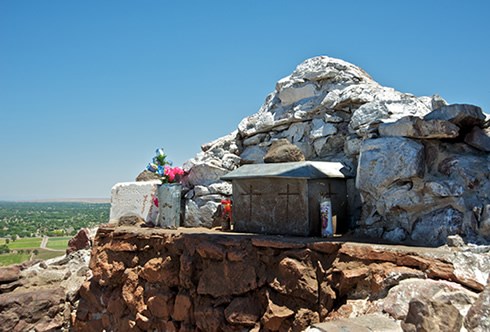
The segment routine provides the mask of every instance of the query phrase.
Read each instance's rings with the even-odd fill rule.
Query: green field
[[[32,259],[40,259],[45,260],[50,259],[56,257],[65,255],[65,251],[51,251],[39,250],[39,254],[33,257],[35,258]]]
[[[15,253],[11,253],[7,254],[1,254],[0,257],[0,266],[4,266],[14,264],[18,264],[23,262],[29,260],[30,256],[30,254],[22,253],[23,254]]]
[[[65,250],[67,247],[68,241],[72,238],[70,237],[50,237],[46,246],[48,248],[58,250]]]
[[[14,264],[19,264],[29,260],[31,256],[31,253],[27,253],[18,253],[0,254],[0,266],[4,266]],[[33,256],[33,260],[41,259],[45,260],[65,255],[65,250],[57,251],[44,250],[37,248],[38,254]],[[59,244],[63,243],[60,240]]]
[[[9,241],[11,242],[7,245],[11,250],[24,249],[32,249],[39,248],[42,240],[41,238],[23,238],[13,241]]]

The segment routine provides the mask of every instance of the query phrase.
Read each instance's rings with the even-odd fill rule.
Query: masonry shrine
[[[338,229],[346,228],[347,222],[347,202],[346,177],[342,172],[343,164],[336,162],[323,162],[305,161],[270,164],[256,164],[244,165],[222,177],[222,180],[232,181],[233,191],[233,217],[234,231],[268,234],[305,236],[319,236],[321,232],[320,202],[326,198],[331,200],[333,219],[337,221]]]

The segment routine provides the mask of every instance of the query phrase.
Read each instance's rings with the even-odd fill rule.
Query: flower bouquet
[[[185,173],[180,167],[171,167],[172,163],[166,160],[167,156],[164,152],[163,148],[160,148],[155,151],[156,154],[151,163],[148,163],[147,170],[152,172],[158,175],[163,183],[180,183],[182,175]]]

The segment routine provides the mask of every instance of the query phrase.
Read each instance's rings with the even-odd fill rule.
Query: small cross
[[[262,194],[260,193],[255,193],[253,192],[253,188],[251,184],[249,186],[249,191],[247,194],[246,192],[241,194],[243,196],[249,196],[249,221],[253,220],[252,219],[252,199],[255,194],[255,196],[259,196]]]
[[[328,198],[332,196],[337,195],[337,194],[332,192],[331,188],[331,184],[329,182],[328,184],[328,192],[321,192],[320,195],[325,197],[329,197]]]
[[[298,196],[301,194],[297,193],[291,193],[290,190],[290,186],[291,185],[287,184],[287,188],[286,193],[278,193],[279,196],[283,196],[285,195],[287,200],[286,201],[286,220],[289,221],[289,197],[292,196]]]

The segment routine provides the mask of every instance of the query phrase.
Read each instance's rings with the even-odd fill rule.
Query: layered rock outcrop
[[[448,235],[458,234],[477,242],[490,241],[490,195],[489,119],[479,107],[471,105],[448,105],[440,96],[418,97],[381,86],[359,67],[338,59],[323,56],[305,60],[288,76],[277,82],[275,91],[268,95],[261,109],[255,114],[242,120],[235,132],[202,146],[202,152],[185,164],[187,193],[185,226],[212,226],[220,200],[231,195],[231,186],[219,180],[221,176],[245,163],[262,163],[271,143],[284,138],[299,148],[306,160],[341,161],[357,180],[348,183],[351,195],[359,196],[358,204],[351,207],[351,220],[346,221],[359,235],[385,239],[397,242],[407,240],[434,246],[444,244]]]
[[[72,329],[76,331],[148,331],[302,331],[312,325],[311,331],[331,331],[319,322],[332,321],[333,326],[345,320],[354,326],[359,324],[391,326],[391,331],[402,330],[411,331],[413,326],[449,326],[456,332],[464,326],[470,331],[476,331],[485,324],[479,315],[489,316],[484,304],[489,301],[487,280],[490,266],[489,247],[441,248],[429,250],[422,248],[343,242],[328,242],[320,239],[277,237],[259,235],[215,232],[204,229],[188,229],[170,230],[112,226],[99,227],[89,264],[94,276],[84,283],[80,292],[80,303],[74,317]],[[451,320],[443,318],[450,313]]]
[[[71,316],[78,304],[79,297],[78,293],[81,285],[91,274],[88,265],[90,254],[89,250],[79,250],[62,257],[55,258],[45,261],[34,261],[23,264],[0,268],[0,331],[69,331]]]

